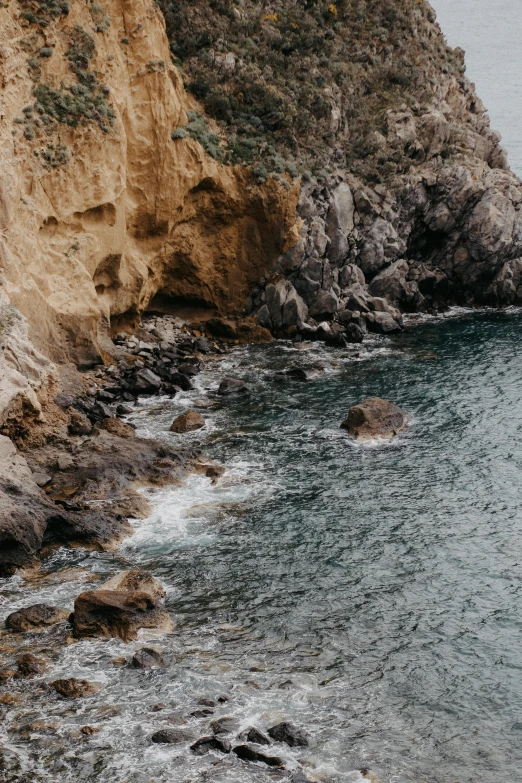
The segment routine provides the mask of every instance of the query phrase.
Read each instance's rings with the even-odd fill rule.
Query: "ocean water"
[[[121,665],[144,641],[125,644],[116,640],[53,646],[52,639],[28,639],[23,643],[48,659],[49,671],[41,679],[15,682],[9,689],[20,697],[0,722],[0,744],[11,770],[7,783],[200,783],[264,783],[279,778],[274,770],[218,754],[196,757],[187,746],[154,746],[149,737],[157,729],[180,724],[196,737],[208,734],[211,719],[235,716],[238,730],[254,725],[263,730],[286,718],[309,732],[310,747],[271,746],[291,770],[302,769],[312,782],[363,783],[366,769],[381,783],[492,783],[520,781],[522,745],[522,313],[473,313],[421,324],[393,339],[375,338],[362,349],[335,350],[316,343],[301,351],[286,343],[237,349],[198,376],[197,388],[176,399],[143,399],[131,417],[140,432],[175,442],[184,438],[200,444],[205,452],[228,467],[217,484],[195,475],[182,487],[155,490],[153,515],[135,523],[135,532],[115,554],[58,549],[43,561],[44,578],[26,582],[20,575],[5,582],[0,591],[1,610],[43,600],[68,606],[85,586],[132,565],[150,569],[165,585],[176,628],[169,636],[147,641],[162,649],[168,668],[146,672]],[[357,445],[339,426],[351,405],[374,394],[395,401],[410,414],[410,427],[393,442]],[[74,705],[50,695],[42,683],[60,676],[86,677],[104,685],[100,693]],[[167,431],[173,417],[190,404],[199,408],[208,422],[204,430],[181,437]],[[214,395],[219,381],[226,373],[249,381],[250,396],[222,401]],[[276,371],[295,365],[308,368],[313,378],[307,383],[278,381]],[[193,716],[200,698],[228,697],[210,716]],[[97,729],[90,737],[78,732],[85,724]]]
[[[442,29],[450,45],[454,47],[459,46],[466,51],[467,77],[476,84],[477,90],[489,113],[492,127],[501,133],[511,167],[518,175],[522,176],[522,92],[522,4],[517,0],[431,0]]]

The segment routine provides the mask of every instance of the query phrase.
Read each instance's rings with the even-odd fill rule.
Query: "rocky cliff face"
[[[260,187],[246,169],[219,165],[192,137],[171,139],[172,130],[187,123],[186,113],[195,103],[185,92],[179,71],[171,64],[163,17],[152,0],[61,3],[48,0],[20,0],[0,8],[2,109],[0,121],[0,263],[4,270],[4,293],[28,319],[31,338],[46,355],[60,362],[72,359],[79,366],[89,365],[112,352],[111,333],[134,325],[155,296],[154,306],[177,303],[206,314],[241,311],[251,287],[291,241],[299,186],[287,188],[274,181]]]
[[[325,320],[381,331],[396,328],[401,312],[436,309],[452,304],[509,304],[520,301],[521,189],[519,180],[510,173],[499,135],[491,130],[485,109],[465,75],[464,52],[447,47],[429,3],[424,0],[344,0],[335,4],[297,0],[265,6],[245,1],[236,8],[218,0],[204,0],[190,5],[163,0],[172,49],[181,60],[188,88],[203,101],[208,112],[219,121],[226,140],[220,151],[224,160],[248,160],[261,180],[284,172],[303,175],[298,213],[303,222],[298,243],[282,257],[252,294],[249,305],[261,324],[280,334]]]

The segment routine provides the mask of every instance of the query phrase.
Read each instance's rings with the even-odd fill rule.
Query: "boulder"
[[[307,320],[308,314],[307,306],[290,281],[283,279],[274,284],[268,285],[266,289],[266,305],[269,311],[271,328],[275,330],[287,329],[291,326],[296,326],[298,329]]]
[[[354,323],[347,323],[345,330],[345,337],[347,342],[357,344],[363,342],[364,338],[364,334],[360,326]]]
[[[241,733],[237,738],[245,742],[252,743],[260,745],[270,745],[270,739],[259,730],[255,727],[249,727]]]
[[[331,319],[335,314],[339,308],[339,300],[333,289],[327,290],[320,290],[313,304],[310,308],[310,315],[319,320]]]
[[[170,430],[171,431],[179,434],[197,430],[205,426],[205,421],[202,415],[193,409],[189,409],[175,418],[171,425]]]
[[[10,614],[5,621],[6,629],[17,631],[38,631],[45,630],[51,626],[66,621],[71,613],[66,610],[44,604],[37,604],[21,609]]]
[[[248,386],[243,380],[227,377],[220,382],[220,384],[217,393],[222,396],[228,396],[232,395],[245,394],[250,391]]]
[[[341,428],[345,429],[357,440],[362,441],[380,438],[391,439],[406,427],[408,422],[408,415],[395,404],[380,398],[371,398],[350,408],[347,419],[341,424]]]
[[[132,437],[136,437],[136,433],[133,427],[117,418],[111,417],[102,420],[100,427],[113,434],[119,437],[127,438]]]
[[[332,262],[337,263],[341,261],[347,255],[349,248],[349,243],[348,238],[354,228],[354,201],[351,190],[345,182],[341,182],[331,193],[330,205],[327,213],[326,228],[327,233],[330,243],[327,253],[328,257]]]
[[[89,419],[82,413],[75,411],[70,414],[70,419],[68,427],[69,434],[78,436],[89,435],[92,430],[92,425]]]
[[[59,679],[49,684],[61,695],[67,698],[83,698],[94,694],[99,691],[102,687],[100,683],[76,678],[69,678],[65,679]]]
[[[176,728],[169,728],[165,729],[162,729],[154,733],[151,737],[151,742],[159,744],[178,744],[191,741],[195,738],[191,734],[182,729]]]
[[[197,755],[204,755],[210,751],[215,750],[227,754],[231,752],[231,744],[227,740],[214,736],[207,736],[199,739],[190,746],[193,753]]]
[[[193,389],[193,385],[188,377],[182,373],[177,370],[170,372],[169,379],[172,384],[179,387],[183,391],[189,391]]]
[[[268,729],[268,735],[275,741],[285,743],[291,747],[298,746],[308,746],[309,742],[307,736],[304,731],[300,729],[290,722],[282,722]]]
[[[383,334],[399,331],[402,329],[400,325],[388,312],[373,312],[366,315],[366,322],[369,330],[376,333]]]
[[[405,285],[409,267],[408,263],[404,260],[398,260],[380,272],[374,277],[369,286],[370,292],[374,297],[384,297],[395,303],[400,303],[407,297]]]
[[[281,769],[285,767],[284,761],[280,757],[274,756],[270,756],[246,744],[242,744],[234,747],[232,752],[239,758],[245,761],[258,762],[264,763],[268,766]]]
[[[161,584],[149,573],[135,569],[123,573],[111,579],[96,590],[83,592],[75,601],[73,630],[76,637],[119,637],[126,641],[136,639],[140,628],[153,628],[168,632],[174,627],[169,614],[162,604],[165,592]]]
[[[154,648],[148,647],[144,647],[137,651],[134,655],[131,661],[131,664],[134,668],[147,669],[166,666],[164,660],[160,651]]]

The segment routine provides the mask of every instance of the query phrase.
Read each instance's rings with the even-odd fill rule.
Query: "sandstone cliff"
[[[4,270],[4,290],[11,301],[28,319],[31,338],[48,357],[61,362],[72,360],[79,366],[91,365],[112,350],[111,333],[134,325],[153,298],[169,297],[169,305],[180,304],[207,314],[241,311],[250,289],[291,241],[298,187],[286,188],[274,181],[260,187],[245,168],[219,165],[193,138],[171,139],[173,130],[187,123],[186,111],[196,106],[185,92],[179,71],[172,66],[162,13],[152,0],[109,0],[103,3],[60,3],[43,0],[21,0],[0,8],[0,77],[2,88],[0,127],[0,264]]]

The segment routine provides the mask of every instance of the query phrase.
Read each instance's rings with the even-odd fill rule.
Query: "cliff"
[[[426,0],[346,0],[336,3],[294,0],[267,6],[252,1],[196,0],[192,3],[142,0],[71,3],[66,0],[14,0],[0,8],[2,107],[0,121],[0,244],[3,302],[27,318],[29,336],[40,353],[60,364],[72,361],[81,369],[112,358],[116,332],[134,329],[145,309],[180,313],[200,322],[216,315],[252,314],[274,334],[316,334],[317,324],[326,319],[343,339],[358,339],[367,330],[399,329],[402,311],[437,310],[451,304],[513,304],[522,298],[522,191],[472,84],[465,78],[463,52],[448,48]],[[47,369],[38,380],[23,376],[33,391],[47,380]]]
[[[250,288],[282,252],[292,235],[298,191],[297,183],[288,189],[273,181],[261,188],[245,168],[219,165],[193,138],[172,140],[172,131],[187,121],[186,113],[195,103],[185,92],[179,71],[171,64],[163,17],[157,5],[149,1],[61,4],[48,0],[22,0],[0,8],[2,109],[0,124],[0,253],[5,295],[28,319],[31,338],[46,355],[58,362],[73,360],[79,367],[91,365],[112,352],[111,334],[134,325],[154,297],[169,297],[204,313],[241,311]]]

